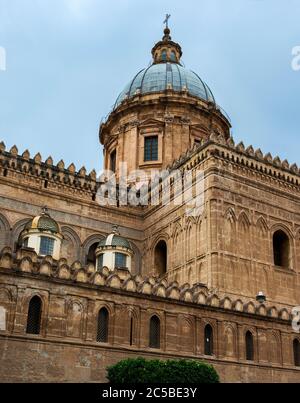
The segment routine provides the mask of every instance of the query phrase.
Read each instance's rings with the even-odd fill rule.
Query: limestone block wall
[[[122,279],[116,271],[112,273],[105,269],[101,272],[95,272],[92,266],[82,267],[76,262],[70,267],[63,259],[57,264],[49,258],[40,259],[35,253],[23,250],[14,258],[9,249],[5,249],[0,256],[0,305],[7,310],[7,329],[0,332],[0,379],[4,381],[72,381],[76,382],[105,381],[106,367],[124,358],[142,356],[149,358],[186,358],[204,360],[213,364],[220,373],[222,381],[260,382],[265,381],[279,381],[300,382],[300,369],[294,366],[293,341],[300,338],[292,329],[290,309],[280,306],[276,307],[243,298],[234,300],[222,294],[214,294],[203,285],[193,286],[187,284],[183,286],[153,277],[129,276]],[[30,335],[26,333],[29,303],[34,295],[42,300],[42,310],[40,334]],[[104,306],[109,314],[108,340],[104,343],[97,342],[98,313]],[[160,319],[160,348],[154,349],[149,347],[149,322],[154,314]],[[213,328],[213,350],[211,356],[205,356],[204,343],[204,334],[207,324]],[[251,362],[246,360],[245,333],[251,331],[254,342],[254,358]],[[134,325],[130,338],[132,318]]]

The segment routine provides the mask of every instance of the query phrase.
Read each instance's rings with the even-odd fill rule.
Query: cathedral
[[[152,64],[136,74],[118,97],[108,117],[100,124],[99,145],[104,151],[104,166],[116,183],[115,202],[110,202],[109,190],[101,193],[109,179],[98,178],[95,171],[88,173],[84,167],[78,170],[72,163],[68,168],[62,159],[56,166],[51,157],[44,160],[40,154],[33,156],[27,150],[20,154],[16,145],[7,151],[4,142],[0,145],[0,381],[8,382],[106,382],[106,367],[126,358],[144,357],[148,359],[188,359],[204,361],[216,367],[222,382],[300,382],[300,333],[294,316],[300,303],[300,170],[296,165],[242,143],[236,144],[231,135],[231,120],[217,103],[211,89],[197,74],[182,65],[182,47],[173,40],[167,25],[162,39],[152,48]],[[153,172],[170,171],[169,203],[163,202],[166,189],[161,178],[151,190],[157,203],[122,203],[122,199],[134,190],[135,178],[129,176],[121,187],[123,163],[129,171],[147,177]],[[191,214],[177,190],[184,177],[191,178],[189,192],[196,194],[198,172],[201,172],[201,203]],[[138,192],[148,193],[143,178]]]

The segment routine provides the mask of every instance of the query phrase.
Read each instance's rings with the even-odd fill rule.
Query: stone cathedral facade
[[[1,142],[0,147],[0,381],[94,382],[105,381],[107,366],[128,357],[201,359],[214,365],[224,382],[300,382],[300,335],[292,325],[293,309],[300,305],[300,171],[297,165],[235,142],[231,136],[231,121],[217,104],[211,91],[198,75],[181,65],[182,49],[170,36],[170,30],[166,27],[163,39],[152,49],[153,63],[134,77],[118,98],[108,118],[100,127],[100,141],[104,149],[104,166],[115,173],[117,184],[120,177],[120,162],[127,162],[128,171],[139,170],[147,173],[154,169],[190,173],[193,179],[200,170],[204,175],[203,204],[199,215],[187,215],[184,204],[122,205],[117,197],[117,205],[100,205],[96,196],[101,185],[94,171],[87,173],[85,167],[77,171],[73,164],[67,168],[62,160],[55,166],[51,157],[44,161],[39,153],[32,157],[27,150],[21,155],[15,145],[9,152]],[[170,182],[171,201],[176,199],[176,179]],[[159,184],[155,192],[160,201],[163,196],[164,189]]]

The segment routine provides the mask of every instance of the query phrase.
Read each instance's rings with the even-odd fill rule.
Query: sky
[[[300,165],[300,72],[292,69],[292,49],[300,44],[300,0],[114,0],[0,0],[0,50],[6,54],[5,72],[0,66],[0,141],[4,141],[8,149],[16,144],[21,154],[27,148],[33,157],[39,151],[45,161],[51,155],[57,164],[62,158],[67,166],[73,162],[79,170],[83,165],[90,171],[95,168],[98,172],[102,167],[103,154],[98,135],[100,121],[109,113],[118,95],[139,70],[150,65],[152,46],[162,38],[164,14],[171,13],[170,25],[173,40],[181,44],[184,53],[183,60],[186,67],[195,71],[210,86],[219,105],[226,110],[232,121],[232,133],[236,142],[243,141],[246,146],[251,144],[262,151]]]

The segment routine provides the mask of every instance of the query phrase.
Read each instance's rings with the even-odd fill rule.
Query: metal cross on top
[[[166,24],[166,28],[168,28],[168,22],[171,17],[171,15],[170,14],[166,14],[166,19],[164,20],[164,24]]]

